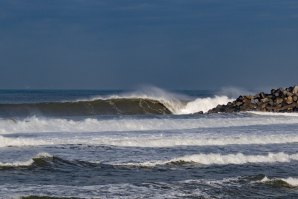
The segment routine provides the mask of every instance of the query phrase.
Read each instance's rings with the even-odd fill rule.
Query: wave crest
[[[38,154],[29,160],[25,161],[8,162],[0,162],[0,168],[6,168],[23,167],[27,167],[33,165],[33,163],[39,160],[40,159],[46,158],[50,158],[54,157],[47,153],[40,153]]]
[[[298,178],[289,177],[287,178],[269,178],[266,176],[264,176],[264,177],[260,182],[275,186],[287,187],[289,188],[294,187],[298,187]]]
[[[281,152],[279,153],[269,153],[266,155],[245,155],[241,153],[233,154],[229,154],[225,155],[213,153],[207,154],[198,154],[180,157],[179,157],[166,161],[158,160],[160,161],[152,161],[140,163],[128,163],[124,165],[130,166],[151,167],[167,165],[173,165],[178,164],[178,165],[190,163],[191,164],[214,165],[221,165],[234,164],[238,165],[245,164],[270,163],[280,163],[289,162],[293,160],[298,160],[298,154],[286,154]]]
[[[64,138],[60,138],[52,137],[46,139],[44,138],[34,138],[14,137],[10,137],[0,136],[0,147],[17,146],[31,146],[54,145],[74,144],[93,145],[122,146],[120,147],[165,147],[188,146],[214,146],[237,145],[245,145],[260,144],[264,145],[271,144],[298,143],[298,135],[289,134],[269,135],[243,135],[241,136],[237,135],[233,135],[214,137],[207,137],[201,134],[200,135],[176,136],[170,136],[172,137],[155,135],[146,134],[141,137],[133,135],[128,137],[115,137],[100,135],[95,136],[93,135],[91,140],[89,136],[80,136],[70,139],[68,136]]]

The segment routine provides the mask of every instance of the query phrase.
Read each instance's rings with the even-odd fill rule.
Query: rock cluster
[[[298,112],[298,86],[295,86],[283,89],[282,88],[276,89],[271,90],[270,95],[263,92],[257,94],[253,96],[250,95],[246,96],[239,96],[236,100],[225,105],[220,105],[208,111],[208,113],[228,112],[251,111],[275,112]]]

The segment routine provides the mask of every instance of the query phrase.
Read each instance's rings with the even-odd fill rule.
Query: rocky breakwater
[[[208,113],[230,112],[251,111],[274,112],[298,112],[298,86],[295,86],[287,88],[272,89],[269,94],[262,92],[255,95],[239,96],[236,100],[225,105],[220,105],[208,111]]]

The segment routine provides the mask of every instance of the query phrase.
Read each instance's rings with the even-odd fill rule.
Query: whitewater
[[[206,114],[210,109],[234,100],[237,96],[247,92],[233,89],[228,91],[167,91],[157,88],[149,88],[136,91],[51,91],[16,91],[12,90],[0,91],[0,198],[20,198],[28,196],[40,196],[72,198],[260,198],[298,198],[297,186],[298,146],[298,113],[275,113],[253,112]]]

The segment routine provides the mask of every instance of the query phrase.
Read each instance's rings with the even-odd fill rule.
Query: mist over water
[[[223,87],[218,90],[220,91],[217,91],[217,94],[221,96],[227,96],[227,97],[236,99],[238,97],[242,95],[250,95],[256,93],[256,91],[252,91],[242,88],[230,86],[231,87]]]

